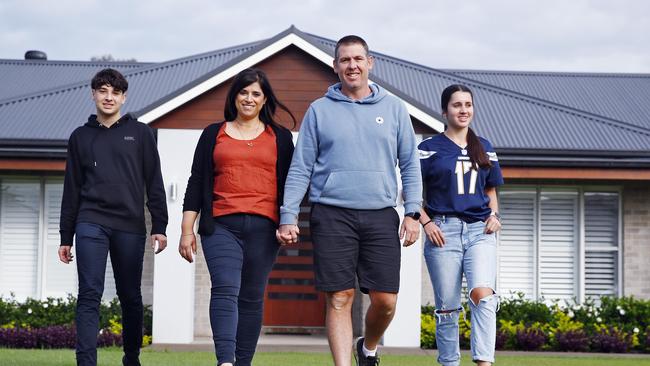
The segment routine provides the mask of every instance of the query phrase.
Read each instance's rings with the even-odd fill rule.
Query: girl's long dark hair
[[[492,166],[483,146],[478,137],[472,129],[468,127],[467,142],[467,150],[473,167],[488,168]],[[460,84],[454,84],[445,88],[441,95],[441,108],[444,113],[446,113],[448,109],[448,105],[452,95],[456,92],[465,92],[469,93],[473,101],[473,93],[468,87]]]
[[[274,119],[274,117],[277,107],[279,107],[288,113],[293,121],[293,128],[295,128],[297,123],[295,117],[287,107],[277,99],[266,75],[263,71],[258,69],[249,68],[242,71],[235,76],[226,97],[224,111],[224,116],[226,121],[234,121],[238,114],[236,106],[236,97],[239,92],[246,87],[256,82],[260,84],[261,89],[267,100],[260,111],[259,117],[262,122],[268,125],[270,124],[279,125]]]

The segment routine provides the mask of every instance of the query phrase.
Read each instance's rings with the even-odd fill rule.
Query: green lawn
[[[540,356],[521,356],[499,356],[495,366],[622,366],[632,365],[639,366],[650,366],[650,356],[642,358],[626,358],[613,356],[601,357]],[[26,350],[0,349],[0,365],[5,366],[66,366],[74,365],[74,350]],[[152,365],[163,366],[189,365],[215,365],[214,355],[209,352],[169,352],[144,350],[141,359],[143,366]],[[333,364],[328,354],[296,353],[258,353],[255,358],[255,365],[262,366],[281,366],[290,365],[329,366]],[[399,365],[416,366],[432,366],[437,365],[433,356],[394,356],[386,355],[381,358],[381,366]],[[99,350],[99,366],[112,366],[121,365],[121,351],[115,348]],[[464,356],[462,366],[474,365],[469,358]]]

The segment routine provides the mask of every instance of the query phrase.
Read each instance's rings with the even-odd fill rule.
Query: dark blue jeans
[[[141,291],[141,282],[146,235],[125,232],[111,229],[98,224],[78,223],[76,227],[76,253],[79,288],[76,317],[77,342],[76,347],[77,365],[97,365],[97,337],[99,329],[99,308],[104,288],[104,281],[108,253],[111,259],[118,297],[122,308],[123,338],[123,347],[127,362],[137,365],[142,340],[143,310]]]
[[[215,231],[210,235],[201,237],[201,242],[211,279],[210,320],[218,365],[229,362],[239,366],[247,366],[251,364],[262,326],[264,293],[268,277],[276,258],[279,247],[275,236],[276,224],[271,220],[262,216],[243,214],[235,214],[215,218]]]

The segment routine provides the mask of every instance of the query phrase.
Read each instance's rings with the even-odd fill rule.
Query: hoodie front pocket
[[[326,181],[320,196],[321,199],[325,199],[342,200],[358,202],[370,202],[379,200],[383,201],[391,197],[390,187],[387,180],[385,172],[369,171],[336,171],[329,174]]]
[[[138,200],[130,186],[125,184],[98,183],[90,187],[84,196],[84,200],[103,210],[109,211],[113,213],[120,213],[121,216],[128,217],[140,217],[141,213],[137,212]]]

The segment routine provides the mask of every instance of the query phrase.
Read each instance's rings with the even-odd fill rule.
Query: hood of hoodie
[[[336,101],[341,101],[353,103],[366,104],[374,104],[378,102],[384,98],[387,94],[387,92],[376,84],[368,84],[371,90],[371,94],[361,100],[355,100],[350,98],[342,93],[341,86],[340,82],[329,87],[325,95],[326,97]]]
[[[84,125],[88,127],[97,128],[105,128],[98,122],[96,114],[91,114],[88,118],[87,122]],[[130,120],[135,120],[135,118],[129,113],[127,113],[124,115],[109,128],[117,128],[119,127]]]

